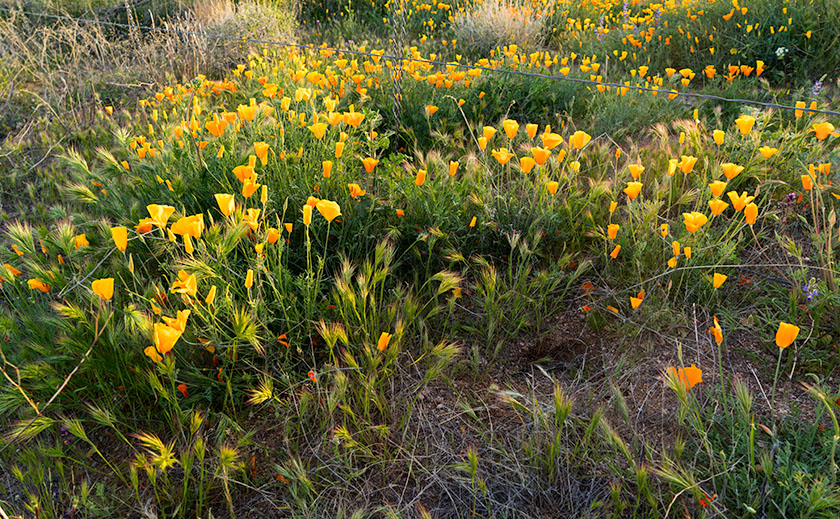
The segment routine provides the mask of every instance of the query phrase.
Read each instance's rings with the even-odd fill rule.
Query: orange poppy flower
[[[751,226],[755,224],[757,218],[758,212],[757,205],[753,203],[749,203],[744,209],[744,214],[746,219],[746,223]]]
[[[504,131],[506,135],[509,139],[514,139],[518,132],[519,126],[518,122],[510,119],[506,119],[508,120],[503,121],[502,126]]]
[[[799,327],[789,323],[784,322],[780,322],[776,335],[776,343],[779,348],[783,349],[789,346],[794,342],[800,331]]]
[[[693,364],[689,367],[681,368],[678,370],[674,367],[670,367],[668,371],[678,380],[684,384],[686,390],[690,390],[697,384],[702,382],[702,370],[698,368]]]
[[[90,245],[84,233],[74,236],[74,249],[78,250],[83,247],[86,247]]]
[[[711,210],[712,214],[716,216],[722,213],[730,204],[718,199],[708,200],[708,204]]]
[[[365,169],[367,173],[372,173],[372,172],[378,163],[379,161],[376,159],[369,157],[362,159],[362,161]]]
[[[689,213],[683,213],[684,221],[686,228],[689,233],[694,233],[701,227],[708,222],[708,217],[704,214],[696,211]]]
[[[218,206],[220,210],[224,216],[229,216],[235,209],[235,202],[234,195],[230,194],[218,193],[214,195],[217,202]]]
[[[457,161],[450,161],[449,164],[449,176],[452,177],[456,174],[459,167],[459,162]]]
[[[377,348],[379,351],[383,351],[387,348],[390,341],[393,335],[385,332],[382,332],[377,342]]]
[[[710,330],[714,337],[717,344],[721,344],[723,340],[723,336],[721,328],[717,317],[715,315],[714,320],[714,326]]]
[[[174,213],[175,209],[174,207],[166,205],[151,204],[146,206],[149,213],[153,224],[160,228],[164,228],[172,214]]]
[[[316,139],[321,140],[324,136],[328,127],[327,123],[319,123],[321,122],[309,126],[310,130],[316,138]]]
[[[37,289],[44,293],[49,292],[51,286],[38,279],[33,278],[28,280],[27,283],[29,290],[33,290]]]
[[[197,293],[197,281],[194,274],[189,274],[184,270],[179,270],[176,281],[174,282],[170,291],[176,293],[180,293],[195,297]]]
[[[153,336],[154,349],[161,354],[164,355],[173,349],[174,345],[182,335],[183,331],[162,323],[157,323],[154,325]]]
[[[809,132],[813,131],[819,140],[825,140],[828,136],[834,132],[835,128],[833,124],[828,122],[824,122],[820,123],[814,123],[812,127]]]
[[[630,298],[631,306],[633,309],[637,309],[641,304],[644,300],[645,292],[644,290],[641,290],[636,297],[632,297]]]
[[[366,194],[366,190],[360,188],[359,184],[351,183],[347,185],[349,190],[350,196],[355,199]]]
[[[552,152],[550,150],[540,147],[534,146],[530,149],[536,163],[541,166],[547,161],[550,156]]]
[[[740,211],[745,208],[747,204],[751,203],[754,198],[753,196],[747,196],[747,192],[743,191],[739,196],[736,191],[731,191],[727,193],[727,195],[732,203],[733,207],[736,211]]]
[[[485,143],[489,141],[495,135],[497,131],[495,128],[488,126],[484,126],[482,132],[482,136],[485,140]]]

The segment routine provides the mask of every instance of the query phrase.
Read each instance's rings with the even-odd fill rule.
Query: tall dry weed
[[[122,100],[122,104],[147,94],[149,90],[176,81],[187,80],[200,74],[222,74],[244,58],[255,46],[234,39],[244,37],[265,40],[292,41],[294,17],[290,8],[281,2],[265,2],[257,0],[242,0],[237,5],[231,0],[198,0],[187,9],[155,26],[160,30],[150,31],[139,26],[137,13],[129,9],[123,12],[131,28],[126,29],[65,19],[55,21],[33,18],[14,13],[0,19],[0,85],[4,100],[0,114],[0,139],[9,138],[20,141],[30,134],[37,120],[47,117],[70,129],[85,127],[103,104],[117,104],[113,100]],[[207,37],[207,33],[223,35],[230,39]]]
[[[544,18],[537,9],[515,0],[475,0],[462,12],[455,16],[452,27],[460,48],[473,55],[485,57],[495,48],[513,44],[524,49],[532,49],[538,47],[544,42],[545,36]]]

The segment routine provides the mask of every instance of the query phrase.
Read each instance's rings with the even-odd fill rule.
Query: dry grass
[[[201,33],[221,34],[231,37],[247,37],[288,41],[292,38],[293,17],[281,4],[247,0],[235,6],[232,0],[200,0],[190,9],[164,22],[160,28],[182,32],[145,31],[139,28],[127,30],[67,20],[49,23],[15,14],[0,20],[0,80],[3,108],[0,112],[0,135],[18,142],[30,135],[36,120],[47,116],[68,129],[86,127],[103,105],[124,103],[145,94],[151,88],[203,74],[221,74],[246,55],[250,48],[244,44],[226,39],[203,37]],[[127,15],[130,24],[136,25],[137,14],[130,10]]]
[[[455,18],[452,26],[460,47],[479,55],[489,55],[490,50],[507,45],[516,45],[524,49],[532,49],[538,47],[544,40],[544,18],[534,8],[523,5],[515,0],[477,0],[463,13],[459,13]]]

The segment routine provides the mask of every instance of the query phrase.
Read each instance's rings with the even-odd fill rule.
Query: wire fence
[[[659,94],[671,96],[740,104],[834,116],[840,116],[840,112],[831,110],[794,106],[762,101],[736,98],[667,89],[600,81],[534,72],[489,67],[476,64],[468,64],[396,55],[383,53],[299,43],[287,42],[244,37],[238,37],[203,31],[202,32],[141,25],[36,12],[0,7],[0,12],[75,22],[82,24],[95,24],[130,30],[139,30],[232,41],[299,49],[367,57],[390,60],[402,70],[405,62],[415,62],[444,67],[453,67],[470,70],[478,70],[499,74],[506,74],[576,83]]]

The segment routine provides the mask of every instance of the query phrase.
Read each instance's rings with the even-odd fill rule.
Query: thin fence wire
[[[446,67],[452,67],[485,71],[490,73],[507,74],[577,83],[628,90],[640,91],[679,97],[702,99],[720,102],[732,103],[835,116],[840,116],[838,111],[793,106],[754,100],[735,98],[665,89],[598,81],[571,77],[516,70],[494,68],[472,64],[467,64],[363,51],[344,48],[324,47],[316,45],[231,36],[217,33],[192,31],[140,25],[43,13],[38,13],[4,7],[0,7],[0,12],[84,23],[96,24],[130,30],[138,29],[153,32],[169,33],[185,36],[194,36],[224,40],[307,50],[369,57],[377,59],[385,59],[393,62],[415,62]]]

